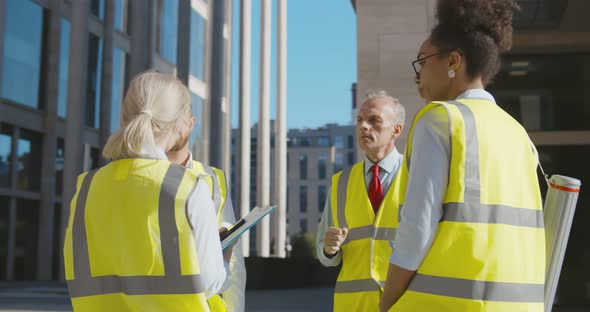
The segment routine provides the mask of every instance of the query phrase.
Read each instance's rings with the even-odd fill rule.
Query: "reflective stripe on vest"
[[[353,293],[367,291],[379,291],[381,288],[384,282],[378,283],[372,279],[361,279],[363,280],[341,281],[337,282],[335,288],[335,293]]]
[[[435,102],[445,108],[449,117],[449,126],[451,130],[453,121],[447,105],[455,105],[463,116],[465,139],[464,188],[464,202],[450,202],[443,204],[443,216],[441,222],[453,222],[491,224],[500,224],[537,229],[544,228],[542,210],[531,207],[512,207],[504,205],[481,204],[480,161],[478,135],[474,114],[468,106],[457,101],[449,102]],[[544,284],[528,283],[518,283],[494,281],[483,281],[422,274],[419,268],[418,272],[409,286],[408,290],[421,293],[475,300],[510,302],[542,303],[544,299]],[[450,138],[451,154],[453,149],[452,132]],[[406,154],[406,159],[409,167],[410,154]],[[411,139],[407,151],[411,153]]]
[[[85,210],[86,202],[93,177],[97,170],[91,171],[84,177],[76,203],[76,208],[72,228],[72,241],[74,272],[74,280],[67,280],[70,295],[72,298],[120,293],[131,295],[186,294],[202,293],[205,289],[199,274],[189,275],[181,275],[178,239],[179,235],[174,214],[175,196],[169,194],[176,194],[184,175],[184,168],[173,165],[168,167],[161,188],[158,211],[161,245],[162,255],[165,272],[165,276],[120,276],[112,275],[91,277],[85,219]]]
[[[413,278],[411,290],[419,292],[427,293],[444,296],[476,300],[511,302],[544,302],[544,284],[518,283],[481,281],[426,275],[417,273]]]

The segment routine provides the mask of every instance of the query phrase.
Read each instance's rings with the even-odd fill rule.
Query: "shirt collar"
[[[460,94],[455,100],[464,99],[479,98],[491,101],[491,102],[496,103],[495,99],[490,93],[483,89],[469,89]]]
[[[402,156],[394,146],[392,151],[384,158],[376,164],[388,173],[393,172],[397,163]],[[366,176],[369,173],[371,168],[374,164],[365,154],[364,158],[365,168],[364,168]]]
[[[168,160],[168,159],[165,153],[161,148],[157,146],[147,145],[143,145],[141,151],[142,156],[151,159],[164,160]]]
[[[193,169],[193,156],[191,151],[189,151],[189,155],[186,166],[189,169]]]

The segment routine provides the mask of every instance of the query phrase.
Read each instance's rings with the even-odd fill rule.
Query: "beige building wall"
[[[386,91],[392,96],[400,100],[406,109],[406,124],[405,131],[409,129],[413,117],[424,103],[418,94],[414,81],[414,73],[410,62],[416,59],[417,52],[421,44],[427,37],[430,30],[434,23],[434,17],[435,0],[371,0],[369,1],[356,1],[357,25],[357,78],[357,103],[361,104],[368,90],[381,89]],[[404,149],[408,131],[404,132],[396,145],[400,152]]]

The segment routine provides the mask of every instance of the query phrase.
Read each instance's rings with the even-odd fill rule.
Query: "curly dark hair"
[[[514,0],[438,0],[437,13],[438,23],[431,32],[432,43],[443,51],[449,51],[459,50],[465,58],[467,74],[472,78],[481,75],[484,85],[490,83],[499,70],[501,63],[500,54],[509,50],[512,45],[512,15],[519,7]]]

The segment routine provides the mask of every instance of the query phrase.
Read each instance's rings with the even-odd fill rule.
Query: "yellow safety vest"
[[[200,268],[192,230],[186,214],[187,201],[198,180],[198,176],[181,166],[173,165],[164,160],[132,159],[122,159],[111,163],[102,168],[80,175],[77,185],[77,191],[71,203],[71,211],[64,246],[64,259],[67,283],[74,311],[209,311],[200,277]]]
[[[408,289],[390,311],[486,311],[490,312],[521,311],[544,311],[545,241],[541,198],[536,172],[536,161],[526,132],[521,125],[494,103],[484,99],[465,99],[458,101],[430,103],[417,114],[412,129],[424,114],[449,122],[451,152],[448,184],[443,203],[443,215],[434,238],[433,244],[419,268]],[[416,164],[411,164],[412,139],[411,129],[401,174],[404,181],[401,194],[405,195],[409,167]]]
[[[334,227],[348,228],[349,232],[341,248],[342,256],[342,266],[335,286],[334,305],[334,311],[378,311],[381,292],[388,270],[390,254],[393,252],[389,242],[394,240],[398,222],[398,211],[400,192],[400,180],[397,174],[386,193],[376,216],[369,199],[365,182],[364,162],[360,162],[351,167],[332,176],[331,209]]]
[[[212,197],[216,211],[218,225],[222,222],[227,193],[227,185],[224,172],[217,168],[207,166],[197,161],[192,161],[192,169],[198,174],[207,174],[205,180],[209,185],[212,192]],[[212,312],[227,312],[227,306],[221,295],[217,294],[206,300]]]

